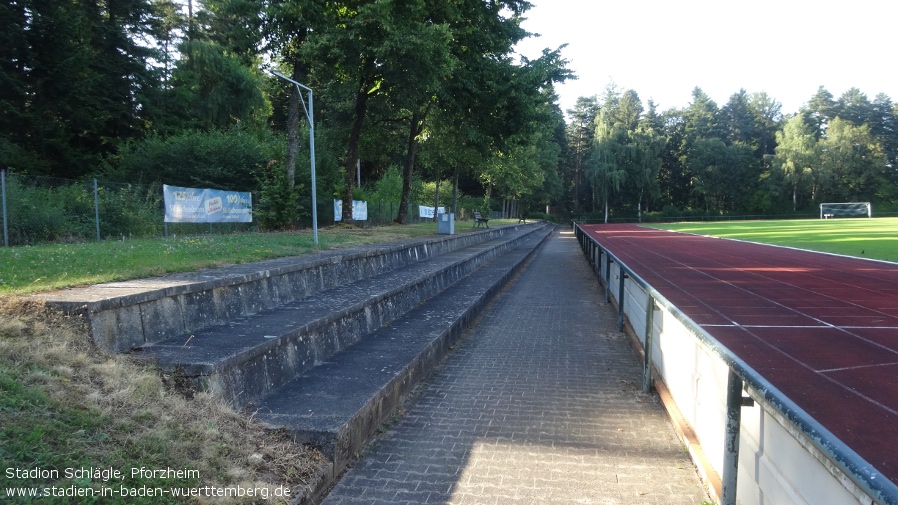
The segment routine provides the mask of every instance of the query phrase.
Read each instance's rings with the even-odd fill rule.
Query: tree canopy
[[[881,92],[872,99],[855,87],[836,97],[822,85],[796,114],[784,116],[777,100],[765,93],[738,90],[721,106],[696,86],[687,107],[659,111],[651,101],[643,103],[636,90],[621,90],[612,84],[591,97],[581,97],[566,116],[558,109],[555,85],[573,77],[561,48],[546,48],[539,58],[527,59],[514,52],[515,44],[530,36],[521,26],[531,6],[525,0],[449,0],[442,2],[386,0],[297,1],[245,0],[121,0],[113,3],[90,0],[8,0],[0,4],[0,169],[74,179],[97,175],[129,182],[161,182],[188,185],[217,184],[291,198],[296,211],[282,213],[287,221],[308,212],[308,174],[296,169],[308,160],[307,125],[295,87],[271,75],[274,69],[314,89],[319,201],[362,197],[386,174],[402,176],[396,220],[403,223],[414,199],[415,180],[452,180],[454,202],[460,192],[483,199],[483,210],[498,208],[500,199],[531,209],[551,207],[572,216],[641,219],[646,212],[676,214],[763,214],[808,212],[824,200],[865,200],[898,208],[898,113],[892,99]]]

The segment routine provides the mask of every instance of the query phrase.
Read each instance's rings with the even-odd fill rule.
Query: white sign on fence
[[[366,201],[354,201],[352,203],[352,219],[358,221],[364,221],[368,219],[367,205]],[[342,200],[338,200],[334,199],[334,211],[335,221],[342,221]]]
[[[423,206],[419,205],[419,216],[422,218],[435,218],[434,211],[434,207]],[[438,213],[445,213],[445,208],[441,206],[438,209]]]
[[[187,188],[163,185],[165,213],[165,222],[217,223],[230,222],[252,222],[252,204],[251,193],[208,189]]]

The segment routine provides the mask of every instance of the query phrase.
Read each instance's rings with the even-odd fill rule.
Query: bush
[[[133,236],[138,237],[160,235],[164,220],[162,189],[159,185],[146,186],[132,185],[103,184],[98,188],[101,235],[105,237]]]
[[[375,202],[393,202],[397,203],[401,200],[402,186],[402,174],[396,166],[390,166],[381,178],[377,180],[369,194],[370,201]]]
[[[270,161],[263,169],[258,171],[255,176],[259,189],[260,200],[254,209],[254,213],[259,222],[260,226],[263,230],[282,230],[295,228],[296,223],[299,219],[300,215],[298,202],[303,185],[297,184],[291,189],[286,172],[276,161]]]
[[[95,234],[92,189],[85,183],[45,178],[29,180],[16,177],[7,177],[6,185],[9,238],[11,245],[21,245],[75,238],[84,238]]]
[[[253,133],[233,130],[189,131],[165,138],[156,136],[128,143],[111,162],[110,176],[119,180],[155,182],[176,186],[251,191],[258,189],[254,173],[261,169],[272,159],[282,159],[283,142],[266,131]]]

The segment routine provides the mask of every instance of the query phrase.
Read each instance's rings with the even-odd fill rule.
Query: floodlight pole
[[[301,102],[310,126],[310,154],[311,176],[312,210],[313,232],[313,238],[314,244],[318,244],[317,206],[316,189],[315,158],[314,128],[313,111],[313,93],[312,89],[273,70],[272,74],[278,77],[294,84]],[[307,107],[301,90],[306,90],[308,93],[308,105]]]

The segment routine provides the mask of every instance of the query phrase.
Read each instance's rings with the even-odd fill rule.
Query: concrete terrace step
[[[551,229],[547,228],[530,236],[508,252],[498,257],[436,296],[384,327],[363,338],[359,343],[340,352],[274,391],[254,408],[254,415],[274,427],[284,427],[292,431],[297,439],[320,446],[332,459],[332,473],[326,477],[334,480],[396,410],[403,396],[428,374],[462,332],[551,233]]]
[[[256,402],[273,390],[370,334],[458,281],[488,261],[514,248],[541,228],[528,228],[507,233],[502,236],[324,291],[319,292],[284,305],[237,318],[225,324],[212,326],[175,336],[141,348],[144,353],[155,358],[160,368],[180,373],[196,382],[203,389],[214,391],[238,407]]]
[[[125,351],[211,326],[226,324],[236,318],[276,307],[330,289],[399,268],[422,260],[521,230],[538,228],[539,224],[495,228],[484,231],[458,235],[412,239],[381,245],[357,247],[314,254],[124,282],[114,282],[43,293],[33,297],[64,313],[82,315],[88,324],[91,337],[99,347],[116,352]]]

